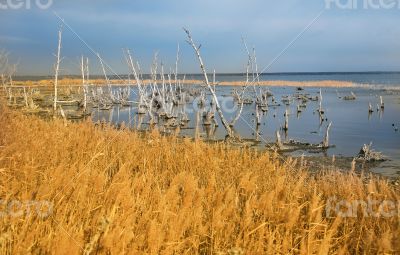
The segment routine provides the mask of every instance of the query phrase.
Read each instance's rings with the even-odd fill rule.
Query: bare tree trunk
[[[255,106],[256,118],[256,124],[257,126],[261,124],[261,120],[259,112],[258,104],[256,102]]]
[[[249,81],[248,76],[249,78],[249,69],[250,67],[252,71],[252,75],[253,79],[252,82],[254,91],[257,98],[257,93],[254,82],[254,75],[253,60],[249,50],[247,46],[247,44],[244,38],[242,36],[242,41],[243,43],[248,56],[248,62],[246,72],[246,88],[247,86]]]
[[[242,99],[240,99],[240,108],[235,117],[232,121],[231,120],[230,126],[233,127],[240,117],[243,110],[244,102],[244,100]]]
[[[276,130],[276,144],[278,148],[279,149],[283,148],[283,145],[281,141],[281,137],[279,131],[280,130]]]
[[[25,106],[28,108],[29,104],[28,106],[28,96],[27,95],[25,86],[23,87],[24,95]]]
[[[90,78],[89,73],[90,75],[89,68],[89,58],[86,58],[86,78],[88,85],[89,83]]]
[[[323,148],[329,148],[329,133],[332,123],[331,121],[327,127],[323,143]]]
[[[288,125],[289,119],[288,115],[288,111],[286,108],[285,113],[285,123],[283,129],[283,130],[287,131],[288,129],[289,123]]]
[[[240,117],[242,113],[244,104],[243,95],[249,83],[249,71],[251,60],[250,54],[249,54],[247,46],[245,41],[243,37],[242,36],[242,41],[248,54],[248,59],[246,69],[246,81],[245,86],[243,86],[242,92],[240,96],[238,92],[237,94],[238,98],[238,102],[240,103],[240,107],[239,110],[233,120],[231,121],[230,126],[233,127]]]
[[[61,59],[60,57],[61,53],[62,34],[62,30],[61,27],[58,33],[58,43],[57,60],[55,69],[55,73],[54,92],[54,101],[53,106],[54,114],[56,113],[57,109],[58,91],[58,80],[59,70]]]
[[[320,88],[319,95],[319,110],[318,110],[320,115],[323,115],[324,112],[322,106],[322,99],[323,101],[322,95],[322,91]]]
[[[85,85],[85,74],[84,59],[82,55],[81,61],[81,65],[82,79],[83,94],[84,98],[84,110],[86,113],[87,103],[87,93]]]
[[[218,99],[214,90],[210,84],[208,78],[206,70],[202,59],[200,53],[199,49],[200,47],[196,46],[193,40],[189,31],[190,30],[184,29],[188,37],[188,42],[193,48],[198,58],[200,65],[200,67],[203,73],[206,85],[211,93],[216,105],[216,109],[218,113],[222,123],[227,132],[229,137],[233,137],[234,136],[231,128],[229,124],[226,120],[224,116],[218,101]]]
[[[112,94],[111,85],[107,76],[106,71],[104,66],[103,61],[99,53],[97,53],[97,55],[99,59],[102,69],[103,73],[105,77],[106,82],[109,90],[110,97],[112,98]]]
[[[178,66],[179,60],[180,46],[178,42],[177,49],[176,59],[175,68],[175,84],[179,83],[178,82]]]

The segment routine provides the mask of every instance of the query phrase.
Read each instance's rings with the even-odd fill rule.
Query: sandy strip
[[[273,81],[262,81],[253,83],[257,86],[267,86],[290,87],[331,87],[342,88],[357,87],[359,84],[347,81],[336,81],[332,80],[316,81],[295,81],[275,80]],[[32,87],[49,86],[53,86],[54,82],[53,80],[43,80],[39,81],[18,81],[14,82],[14,86],[27,86]],[[78,79],[63,79],[59,81],[59,86],[78,86],[82,84],[82,80]],[[217,85],[224,86],[242,86],[246,85],[246,81],[224,81],[222,82],[218,82]],[[90,80],[89,83],[95,85],[106,85],[105,80],[101,79],[97,79],[95,80]],[[110,80],[111,85],[124,85],[128,83],[125,81],[117,80]],[[185,80],[185,84],[202,84],[205,83],[201,80]],[[152,82],[151,80],[144,80],[143,83],[148,84]],[[132,85],[136,85],[136,81],[132,81]],[[161,80],[157,82],[161,85]],[[248,83],[252,86],[252,82]]]

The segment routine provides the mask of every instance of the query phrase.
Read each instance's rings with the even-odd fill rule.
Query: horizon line
[[[321,72],[276,72],[260,73],[259,76],[266,75],[322,75],[327,74],[325,75],[340,74],[393,74],[400,73],[400,71],[325,71]],[[53,74],[20,74],[14,76],[15,78],[20,77],[53,77]],[[232,72],[234,73],[226,72],[222,72],[220,73],[216,73],[216,75],[228,75],[237,76],[246,75],[246,73],[240,72]],[[202,73],[182,73],[177,76],[187,75],[202,76]],[[60,77],[79,76],[80,78],[81,74],[67,74],[63,75],[60,75]],[[128,76],[128,73],[117,74],[117,75],[113,74],[107,75],[109,77],[113,77],[118,75],[120,76]],[[92,74],[89,76],[104,76],[104,74]],[[145,73],[141,75],[149,75],[151,74]],[[213,73],[208,73],[208,75],[213,75]],[[249,76],[253,75],[249,72]]]

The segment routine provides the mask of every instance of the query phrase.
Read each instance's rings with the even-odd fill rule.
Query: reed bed
[[[359,85],[352,82],[346,81],[325,80],[319,81],[295,81],[275,80],[270,81],[265,81],[253,82],[257,86],[274,86],[279,87],[283,86],[296,87],[322,87],[345,88],[356,87]],[[20,86],[29,86],[33,87],[38,86],[54,86],[54,80],[41,80],[39,81],[15,81],[13,85]],[[59,80],[59,86],[73,86],[82,85],[82,80],[74,78],[65,78]],[[247,82],[243,81],[224,81],[222,82],[218,82],[218,85],[225,86],[245,86]],[[102,86],[106,85],[106,81],[103,79],[93,79],[86,81],[90,84]],[[187,79],[184,84],[202,84],[205,82],[202,80]],[[109,80],[110,84],[115,85],[123,85],[128,82],[125,80]],[[144,84],[149,84],[153,82],[152,80],[144,80]],[[135,85],[136,81],[132,80],[131,84]]]
[[[123,128],[118,130],[106,125],[95,125],[90,120],[79,123],[65,123],[61,120],[45,121],[33,116],[26,116],[0,105],[0,192],[3,203],[12,200],[27,201],[46,200],[53,204],[52,213],[47,217],[39,217],[34,214],[15,217],[4,215],[0,216],[0,254],[250,254],[400,254],[400,230],[399,217],[373,217],[360,213],[353,217],[326,216],[326,206],[329,198],[352,200],[382,199],[400,201],[399,192],[386,181],[373,177],[333,171],[311,175],[299,160],[280,161],[273,153],[254,151],[250,149],[234,149],[225,144],[208,145],[200,141],[162,136],[155,130],[144,135]]]

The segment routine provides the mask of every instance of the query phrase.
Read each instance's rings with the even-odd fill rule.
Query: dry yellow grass
[[[127,130],[118,131],[110,127],[97,127],[89,121],[66,126],[59,120],[46,122],[35,117],[28,117],[0,106],[0,195],[4,201],[48,200],[54,204],[52,214],[45,219],[33,215],[16,217],[0,216],[0,254],[7,254],[176,254],[400,254],[399,216],[384,218],[368,217],[360,212],[356,218],[326,217],[325,211],[327,199],[332,196],[349,200],[373,198],[379,200],[400,200],[399,193],[385,181],[371,178],[368,182],[352,173],[330,172],[312,176],[295,161],[281,163],[274,155],[243,149],[232,149],[222,144],[214,145],[162,136],[155,131],[144,136]]]

